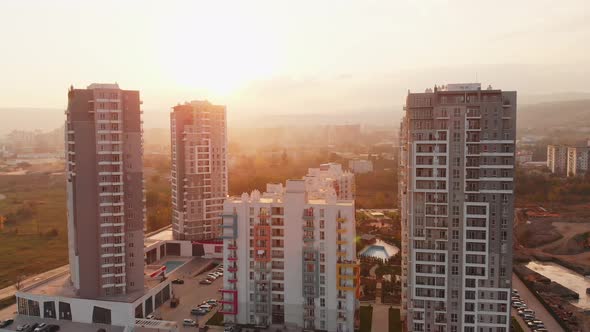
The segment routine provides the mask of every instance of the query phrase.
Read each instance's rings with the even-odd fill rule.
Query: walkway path
[[[544,322],[545,328],[549,331],[554,332],[561,332],[565,331],[561,327],[553,317],[542,304],[517,276],[513,272],[512,277],[512,287],[518,291],[522,300],[526,303],[529,308],[535,311],[536,318]],[[521,320],[518,321],[522,324],[525,323]],[[523,325],[523,329],[524,327],[527,325]]]
[[[389,305],[375,304],[374,306],[373,304],[372,323],[371,330],[377,332],[389,331]]]
[[[47,279],[60,275],[69,271],[69,265],[65,265],[55,269],[47,271],[37,275],[30,277],[26,279],[22,282],[22,287],[28,287],[36,284],[41,283]],[[12,296],[16,293],[16,289],[13,285],[5,288],[0,289],[0,299],[3,299]]]

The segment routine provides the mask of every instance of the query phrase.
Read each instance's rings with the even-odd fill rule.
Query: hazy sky
[[[384,108],[400,105],[408,89],[420,90],[438,83],[474,81],[476,76],[483,83],[528,94],[556,92],[589,91],[587,84],[590,73],[590,0],[537,0],[455,1],[433,0],[345,1],[278,1],[127,1],[5,0],[0,2],[0,107],[41,107],[66,108],[66,89],[70,86],[83,87],[93,82],[118,82],[123,89],[141,89],[144,108],[165,111],[178,102],[206,98],[246,114],[265,113],[338,111],[343,109]]]

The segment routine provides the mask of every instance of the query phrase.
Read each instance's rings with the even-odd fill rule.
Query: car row
[[[204,285],[208,285],[212,284],[215,280],[223,276],[223,265],[219,265],[213,272],[208,273],[206,277],[199,282],[199,283]]]
[[[548,332],[543,322],[535,317],[535,312],[531,309],[529,309],[526,303],[520,296],[517,290],[513,289],[511,298],[512,306],[517,311],[518,315],[522,317],[526,324],[529,329],[535,332]]]
[[[198,306],[192,309],[191,310],[191,314],[196,315],[204,315],[210,312],[213,308],[217,306],[218,302],[218,301],[214,299],[211,299],[204,301]]]
[[[43,323],[32,323],[28,324],[25,324],[17,326],[16,331],[31,332],[55,332],[60,330],[60,326],[59,325]]]
[[[1,320],[0,323],[0,328],[4,328],[9,326],[15,321],[12,319],[9,319],[5,320]]]

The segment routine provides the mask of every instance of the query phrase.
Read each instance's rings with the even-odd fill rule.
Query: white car
[[[183,326],[197,326],[197,322],[195,320],[191,319],[183,319]]]
[[[204,309],[208,311],[211,311],[212,307],[212,306],[206,303],[204,303],[198,306],[198,308],[200,308]]]

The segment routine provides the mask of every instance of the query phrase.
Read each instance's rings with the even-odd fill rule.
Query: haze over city
[[[0,66],[0,109],[29,108],[47,108],[30,121],[40,129],[58,125],[58,113],[64,110],[63,91],[72,84],[76,87],[88,85],[88,81],[119,83],[142,91],[147,127],[156,127],[177,102],[199,97],[217,100],[235,110],[230,116],[230,123],[254,126],[249,120],[267,115],[290,114],[353,113],[394,109],[393,113],[400,114],[406,90],[419,91],[437,84],[478,81],[519,91],[521,103],[550,100],[546,95],[586,95],[590,91],[585,80],[590,74],[589,45],[583,41],[590,39],[590,4],[586,1],[503,1],[487,2],[431,0],[419,1],[226,1],[106,1],[96,2],[57,0],[53,1],[4,1],[0,6],[3,45]],[[5,118],[0,127],[1,132],[32,125],[13,112],[16,126],[11,126],[13,120]]]

